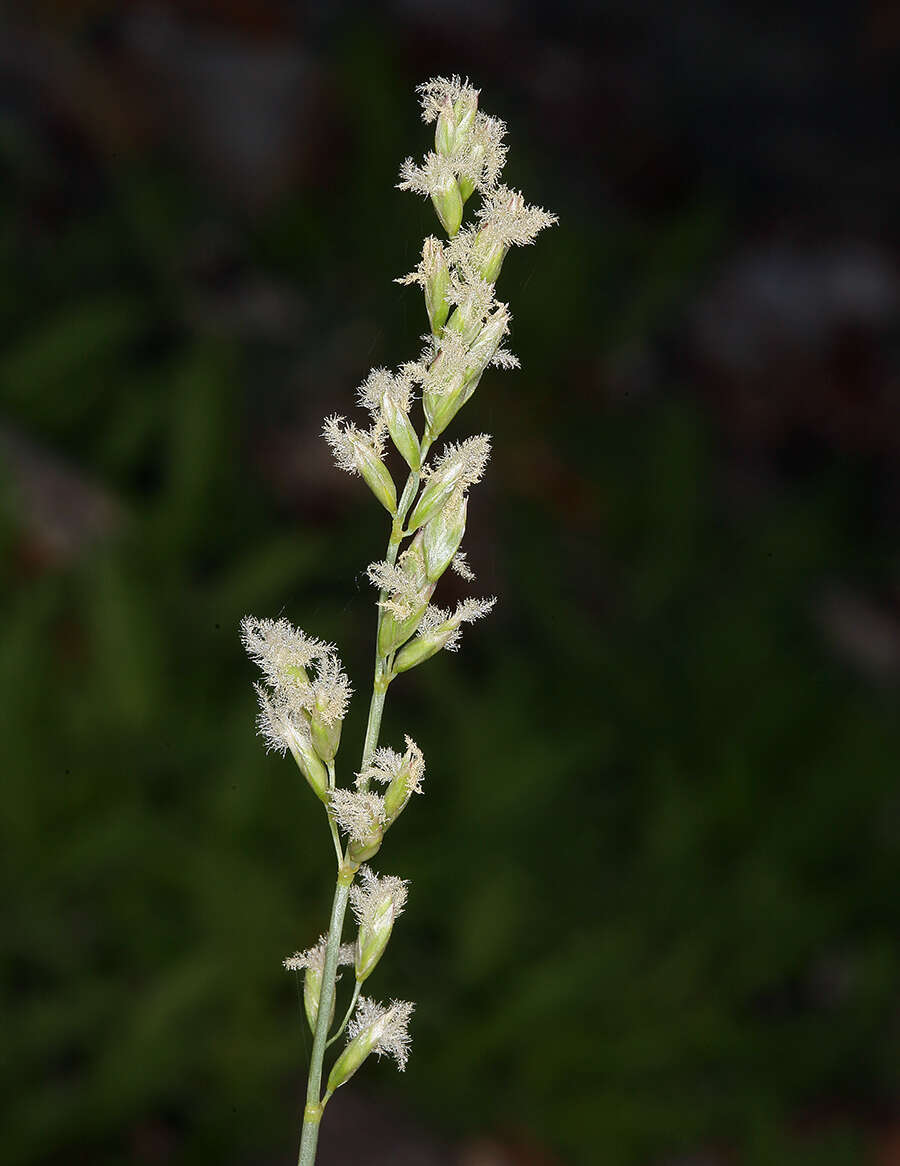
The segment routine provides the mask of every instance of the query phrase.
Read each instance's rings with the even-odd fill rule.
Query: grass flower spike
[[[468,582],[475,578],[461,546],[466,530],[469,494],[486,471],[492,440],[485,433],[449,443],[430,461],[432,444],[457,417],[490,367],[516,368],[519,361],[503,346],[512,321],[508,306],[495,298],[495,284],[510,247],[528,245],[556,218],[499,181],[506,157],[505,124],[479,109],[479,91],[457,76],[430,80],[418,88],[424,122],[435,125],[434,146],[418,164],[409,158],[401,166],[399,187],[430,198],[447,238],[426,237],[416,270],[396,282],[421,288],[429,331],[420,354],[394,371],[374,368],[356,391],[359,405],[370,415],[367,429],[336,414],[325,419],[322,432],[340,469],[361,477],[392,518],[384,558],[369,565],[367,575],[378,592],[373,684],[360,766],[353,782],[339,781],[337,771],[342,725],[353,692],[334,645],[312,638],[283,620],[244,618],[241,631],[244,648],[260,670],[258,729],[268,749],[291,755],[322,806],[336,856],[337,874],[329,928],[314,946],[283,961],[288,971],[304,974],[304,1009],[313,1037],[298,1166],[314,1166],[321,1115],[334,1091],[354,1075],[370,1054],[391,1056],[402,1070],[409,1056],[412,1002],[395,1001],[383,1006],[359,992],[380,965],[407,897],[407,880],[379,875],[364,865],[379,852],[390,829],[423,786],[425,763],[421,750],[407,735],[403,754],[379,744],[382,714],[389,684],[440,651],[458,648],[462,626],[488,615],[496,599],[463,598],[452,612],[430,602],[448,567]],[[343,1019],[334,1026],[338,967],[354,966],[354,984]],[[392,445],[409,474],[400,493],[386,461]],[[325,1077],[325,1052],[346,1033],[346,1043]],[[342,944],[348,905],[358,927],[354,944]],[[481,199],[469,223],[464,224],[467,203],[476,193]]]

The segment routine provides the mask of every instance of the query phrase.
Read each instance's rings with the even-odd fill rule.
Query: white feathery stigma
[[[503,185],[499,185],[487,194],[477,213],[482,229],[496,243],[506,247],[530,245],[540,231],[558,222],[557,216],[539,207],[526,204],[521,193]]]
[[[298,951],[283,960],[283,967],[287,970],[296,972],[310,968],[320,972],[324,970],[325,957],[328,937],[323,934],[314,946],[304,951]],[[351,966],[354,962],[355,948],[353,944],[344,944],[339,947],[338,962],[339,966]]]
[[[469,84],[468,78],[464,83],[458,74],[449,78],[437,77],[420,84],[416,88],[422,109],[422,120],[427,124],[435,122],[449,99],[451,106],[463,98],[477,103],[480,92]]]
[[[384,451],[386,436],[386,430],[379,418],[369,430],[362,430],[352,422],[345,420],[342,416],[335,414],[325,419],[322,433],[332,452],[336,465],[347,473],[360,474],[359,458],[361,451],[367,451],[380,459]]]
[[[376,923],[382,924],[378,916],[384,915],[384,908],[390,904],[390,924],[403,913],[407,897],[409,882],[396,876],[380,876],[365,865],[360,868],[358,875],[360,882],[351,886],[350,899],[352,910],[360,927],[370,927]]]
[[[255,684],[255,688],[260,708],[256,723],[259,734],[263,737],[267,752],[274,751],[284,755],[289,749],[293,753],[311,748],[311,741],[309,723],[305,708],[299,701],[299,689],[282,689],[268,690],[263,684]]]
[[[320,718],[328,725],[332,725],[344,718],[349,700],[353,691],[348,678],[342,669],[341,663],[336,655],[329,653],[321,658],[317,663],[317,675],[304,694],[304,705],[310,713],[315,710]]]
[[[400,182],[396,184],[398,189],[411,191],[425,197],[433,197],[445,194],[453,188],[459,172],[459,165],[455,158],[428,151],[421,165],[416,165],[412,157],[405,159],[400,168]]]
[[[391,564],[386,561],[379,561],[369,564],[367,572],[370,582],[384,594],[384,598],[379,600],[379,606],[388,611],[400,621],[410,618],[423,604],[422,590],[425,584],[424,575],[417,574],[409,575],[402,567],[408,552],[404,552],[400,565]]]
[[[306,683],[305,670],[324,655],[334,651],[333,645],[308,636],[285,619],[272,620],[246,616],[241,623],[241,637],[243,645],[249,656],[260,668],[267,682],[274,687],[286,687]]]
[[[490,456],[491,440],[488,434],[478,434],[457,443],[447,443],[433,466],[423,468],[423,478],[444,472],[449,468],[451,463],[459,463],[456,472],[456,485],[465,490],[479,481],[483,475]]]
[[[386,823],[384,800],[380,795],[365,791],[338,788],[331,792],[330,807],[335,820],[340,828],[352,840],[363,844]]]
[[[403,412],[408,412],[413,402],[413,387],[418,367],[414,362],[402,365],[397,375],[384,368],[374,368],[357,391],[360,404],[368,410],[376,424],[381,420],[383,403],[386,397]]]
[[[405,735],[406,752],[401,754],[389,747],[381,747],[376,750],[369,765],[357,777],[357,785],[364,784],[372,780],[388,785],[403,772],[407,774],[408,788],[410,793],[422,793],[422,787],[425,771],[425,763],[422,751],[410,736]]]
[[[475,574],[467,562],[467,556],[465,552],[457,552],[451,561],[451,569],[463,579],[470,582],[475,580]]]
[[[415,1007],[413,1003],[393,1000],[387,1008],[369,998],[360,996],[355,1014],[348,1027],[348,1042],[365,1033],[373,1043],[373,1050],[378,1056],[389,1055],[393,1057],[402,1072],[407,1064],[411,1039],[408,1032],[408,1024]]]
[[[432,605],[428,606],[416,634],[422,637],[438,635],[447,637],[443,645],[445,650],[456,651],[459,645],[462,624],[474,622],[488,614],[496,603],[496,596],[485,599],[468,598],[460,601],[452,614],[446,609]]]

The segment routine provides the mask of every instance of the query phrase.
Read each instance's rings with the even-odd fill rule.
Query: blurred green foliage
[[[585,360],[668,320],[727,229],[717,208],[701,206],[653,229],[569,221],[503,274],[527,371],[479,393],[465,427],[493,429],[498,458],[472,531],[488,561],[474,564],[503,599],[495,619],[470,634],[460,657],[438,660],[392,690],[385,739],[412,731],[429,760],[428,794],[405,816],[381,862],[414,880],[410,906],[372,990],[417,999],[414,1072],[398,1086],[443,1128],[530,1127],[574,1163],[624,1166],[706,1143],[735,1146],[745,1164],[860,1162],[861,1115],[896,1093],[897,759],[900,737],[892,695],[855,680],[825,650],[810,607],[820,582],[848,563],[877,574],[881,553],[853,512],[858,467],[833,460],[823,472],[743,510],[728,504],[715,429],[686,391],[612,407],[577,387]],[[13,232],[23,209],[3,187],[0,400],[3,419],[112,493],[124,510],[118,530],[64,562],[33,561],[12,473],[4,483],[0,704],[4,718],[3,1159],[12,1166],[134,1160],[237,1161],[289,1146],[298,1114],[306,1035],[297,998],[279,960],[322,930],[330,887],[329,837],[291,764],[264,756],[254,734],[251,671],[239,652],[236,627],[243,613],[286,614],[315,634],[339,640],[359,691],[366,691],[372,597],[358,576],[383,543],[383,515],[367,496],[323,514],[279,501],[258,471],[253,428],[299,350],[317,344],[315,320],[293,349],[192,326],[178,257],[205,215],[229,213],[162,169],[120,166],[101,200],[35,243]],[[413,115],[357,156],[357,189],[384,193],[380,232],[347,229],[349,196],[305,195],[251,223],[231,223],[261,269],[294,279],[336,321],[355,265],[354,304],[377,320],[385,362],[404,358],[420,325],[386,281],[408,261],[386,247],[392,231],[418,245],[416,214],[389,189]],[[572,491],[523,486],[537,448],[565,467]],[[341,757],[351,767],[365,712],[357,697]],[[349,408],[350,384],[330,408]]]

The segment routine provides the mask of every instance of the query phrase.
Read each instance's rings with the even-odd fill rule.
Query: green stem
[[[337,861],[339,870],[343,861],[343,855],[337,828],[330,805],[327,802],[325,807]],[[330,792],[335,789],[336,783],[334,759],[327,763],[328,775],[328,788]]]
[[[339,1027],[327,1042],[325,1047],[327,1048],[338,1039],[345,1029],[355,1008],[361,989],[361,981],[356,981],[350,1004],[344,1017]]]
[[[335,982],[344,917],[348,901],[350,884],[355,874],[355,866],[349,864],[341,867],[336,886],[329,928],[315,1033],[311,1057],[305,1110],[298,1161],[298,1166],[314,1166],[322,1106],[320,1098],[322,1067],[335,988]]]

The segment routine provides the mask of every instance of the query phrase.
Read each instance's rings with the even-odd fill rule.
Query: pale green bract
[[[459,547],[465,534],[469,492],[485,473],[491,441],[484,433],[446,445],[430,463],[430,448],[476,391],[488,367],[517,368],[517,359],[503,346],[511,319],[508,306],[495,299],[495,284],[509,248],[529,244],[557,219],[499,181],[506,156],[505,125],[479,110],[479,91],[456,76],[430,80],[418,88],[425,123],[435,123],[434,147],[419,164],[408,158],[401,167],[399,187],[430,198],[448,240],[426,237],[418,267],[396,282],[421,286],[429,331],[420,355],[394,372],[374,368],[358,389],[358,403],[370,413],[367,429],[336,414],[324,420],[323,433],[341,470],[360,475],[393,519],[385,557],[368,567],[369,578],[378,589],[374,680],[360,768],[352,783],[337,783],[336,759],[351,689],[334,645],[307,636],[285,620],[246,618],[242,625],[243,646],[260,669],[258,727],[269,748],[291,755],[325,810],[337,861],[337,879],[329,928],[316,945],[285,960],[287,969],[304,973],[304,1007],[313,1038],[298,1166],[314,1166],[320,1118],[334,1090],[349,1080],[371,1053],[391,1055],[402,1070],[409,1056],[411,1003],[396,1000],[385,1006],[359,994],[362,984],[377,970],[406,899],[407,882],[395,876],[379,876],[364,865],[378,853],[389,830],[422,786],[426,763],[410,736],[403,755],[378,744],[386,689],[397,676],[458,645],[462,626],[488,614],[496,599],[464,598],[452,612],[430,603],[434,590],[448,566],[468,581],[475,577]],[[337,970],[340,964],[354,965],[354,984],[346,1012],[334,1031]],[[400,495],[385,459],[390,444],[409,475]],[[347,1030],[348,1039],[322,1086],[325,1050]],[[348,901],[358,924],[356,942],[341,945]],[[476,193],[481,199],[470,224],[463,225],[466,203]],[[412,409],[421,401],[421,434]]]

